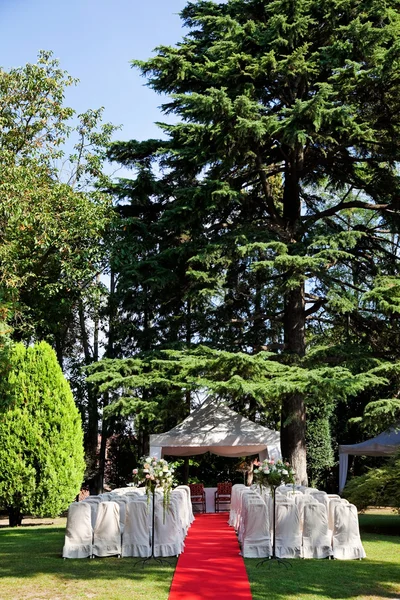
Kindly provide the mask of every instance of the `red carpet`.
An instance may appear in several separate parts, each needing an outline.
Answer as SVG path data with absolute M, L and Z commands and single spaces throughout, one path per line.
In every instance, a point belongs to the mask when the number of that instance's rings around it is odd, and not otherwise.
M 243 560 L 239 553 L 239 546 L 234 529 L 227 525 L 228 513 L 220 513 L 216 514 L 199 514 L 192 525 L 185 540 L 185 549 L 179 558 L 170 591 L 169 600 L 251 600 L 250 586 Z

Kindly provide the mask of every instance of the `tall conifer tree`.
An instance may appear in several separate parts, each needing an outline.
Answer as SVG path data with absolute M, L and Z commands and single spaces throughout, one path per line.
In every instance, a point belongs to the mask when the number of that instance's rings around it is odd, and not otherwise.
M 373 254 L 393 253 L 388 236 L 399 224 L 399 180 L 395 164 L 399 157 L 399 39 L 400 14 L 397 1 L 362 0 L 231 0 L 219 4 L 208 0 L 190 1 L 181 14 L 189 33 L 176 47 L 160 47 L 149 61 L 134 61 L 156 91 L 171 96 L 162 109 L 178 117 L 178 123 L 161 126 L 168 139 L 145 145 L 121 144 L 115 148 L 114 157 L 133 162 L 147 153 L 148 160 L 157 158 L 164 174 L 161 179 L 178 190 L 164 207 L 163 219 L 166 224 L 177 218 L 193 242 L 191 227 L 195 217 L 203 232 L 198 239 L 197 254 L 188 264 L 188 274 L 211 295 L 226 290 L 221 302 L 227 316 L 235 303 L 227 291 L 241 288 L 229 281 L 230 262 L 244 256 L 243 273 L 236 275 L 243 282 L 250 273 L 259 272 L 255 295 L 252 289 L 252 310 L 269 343 L 273 342 L 272 325 L 278 323 L 277 342 L 282 343 L 281 361 L 297 365 L 306 354 L 306 323 L 324 309 L 345 313 L 349 292 L 363 282 L 372 283 L 375 276 Z M 306 481 L 305 400 L 301 392 L 287 394 L 282 401 L 282 452 L 296 468 L 299 481 Z M 249 321 L 250 315 L 242 311 L 242 319 Z

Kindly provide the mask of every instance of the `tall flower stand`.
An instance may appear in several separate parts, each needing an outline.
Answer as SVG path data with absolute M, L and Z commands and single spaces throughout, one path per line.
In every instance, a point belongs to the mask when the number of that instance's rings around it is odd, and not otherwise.
M 159 564 L 164 564 L 172 567 L 172 563 L 164 557 L 157 557 L 154 555 L 155 537 L 155 498 L 156 486 L 152 486 L 152 516 L 151 539 L 151 554 L 145 558 L 141 558 L 134 563 L 134 569 L 137 565 L 141 564 L 143 569 L 148 562 L 153 560 Z
M 257 567 L 263 564 L 268 561 L 269 567 L 276 561 L 275 564 L 282 565 L 286 568 L 294 566 L 291 563 L 288 559 L 282 559 L 276 556 L 276 489 L 279 485 L 270 485 L 272 491 L 273 505 L 273 544 L 272 555 L 271 557 L 267 557 L 257 563 Z

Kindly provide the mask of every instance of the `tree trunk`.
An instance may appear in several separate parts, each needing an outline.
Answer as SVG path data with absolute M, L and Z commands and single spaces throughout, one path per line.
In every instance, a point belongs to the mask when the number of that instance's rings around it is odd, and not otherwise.
M 306 416 L 304 398 L 301 394 L 294 394 L 285 398 L 282 403 L 281 424 L 281 445 L 283 458 L 290 462 L 296 473 L 296 482 L 307 485 L 306 454 L 306 443 L 305 439 L 306 427 Z M 291 243 L 298 244 L 297 229 L 301 221 L 300 178 L 304 157 L 301 147 L 291 151 L 287 148 L 289 159 L 286 164 L 283 200 L 283 215 L 286 226 L 286 230 L 290 235 Z M 300 358 L 305 355 L 305 325 L 306 321 L 305 308 L 304 283 L 300 283 L 297 287 L 286 292 L 285 296 L 284 319 L 284 339 L 285 353 Z
M 21 526 L 23 516 L 19 508 L 19 507 L 8 506 L 7 508 L 9 520 L 9 526 L 12 527 Z
M 307 485 L 306 443 L 305 439 L 306 427 L 306 412 L 303 394 L 294 394 L 285 398 L 282 403 L 281 424 L 281 445 L 283 458 L 291 463 L 296 473 L 296 483 Z M 284 332 L 284 339 L 286 352 L 302 357 L 305 353 L 305 316 L 304 283 L 288 293 L 285 299 Z

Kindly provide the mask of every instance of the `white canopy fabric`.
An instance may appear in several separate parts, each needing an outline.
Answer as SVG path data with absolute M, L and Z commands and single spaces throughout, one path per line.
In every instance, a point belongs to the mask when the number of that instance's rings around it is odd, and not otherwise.
M 343 490 L 347 479 L 348 461 L 348 455 L 379 456 L 387 456 L 395 454 L 400 448 L 400 429 L 398 425 L 387 430 L 375 437 L 366 441 L 357 444 L 349 445 L 339 445 L 339 493 Z
M 281 458 L 280 439 L 280 433 L 253 422 L 222 404 L 210 398 L 194 411 L 181 423 L 168 432 L 161 434 L 150 435 L 150 455 L 159 458 L 164 455 L 187 456 L 202 454 L 209 452 L 222 456 L 231 457 L 239 457 L 259 454 L 260 458 Z

